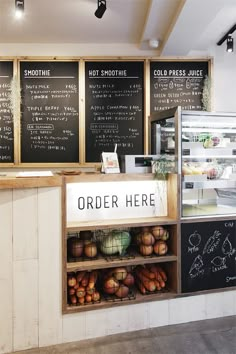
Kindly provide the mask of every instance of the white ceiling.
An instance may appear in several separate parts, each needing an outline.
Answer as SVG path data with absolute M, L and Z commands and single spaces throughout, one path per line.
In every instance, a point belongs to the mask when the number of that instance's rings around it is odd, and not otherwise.
M 97 0 L 25 0 L 25 12 L 23 20 L 16 20 L 14 16 L 15 0 L 0 0 L 0 43 L 82 43 L 90 44 L 97 43 L 114 45 L 118 43 L 128 44 L 138 47 L 140 51 L 149 49 L 149 39 L 157 39 L 161 42 L 156 55 L 187 55 L 194 51 L 207 52 L 208 48 L 215 44 L 236 22 L 236 0 L 107 0 L 107 9 L 101 20 L 93 16 L 97 6 Z

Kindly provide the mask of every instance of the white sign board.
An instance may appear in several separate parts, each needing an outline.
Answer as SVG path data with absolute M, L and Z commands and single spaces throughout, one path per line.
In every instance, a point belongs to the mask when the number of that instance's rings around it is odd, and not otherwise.
M 167 188 L 166 181 L 160 181 L 155 180 L 151 181 L 135 181 L 105 182 L 73 183 L 68 183 L 66 188 L 67 194 L 67 222 L 74 222 L 111 219 L 119 219 L 161 216 L 167 216 Z

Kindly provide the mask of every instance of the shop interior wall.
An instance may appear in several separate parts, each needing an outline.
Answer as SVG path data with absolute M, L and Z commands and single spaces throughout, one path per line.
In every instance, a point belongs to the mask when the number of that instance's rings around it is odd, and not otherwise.
M 24 349 L 80 340 L 123 332 L 224 316 L 236 315 L 236 290 L 181 298 L 134 305 L 62 316 L 61 305 L 61 233 L 60 189 L 50 189 L 37 190 L 13 191 L 9 190 L 0 193 L 0 219 L 3 232 L 0 239 L 0 291 L 1 295 L 0 314 L 0 354 Z M 115 55 L 126 56 L 155 56 L 155 53 L 147 53 L 119 45 L 114 50 L 93 46 L 76 46 L 72 44 L 67 46 L 59 45 L 1 45 L 3 56 L 64 56 Z M 214 109 L 221 111 L 236 111 L 235 86 L 232 79 L 236 77 L 235 54 L 231 57 L 225 56 L 221 53 L 215 53 L 214 60 Z M 30 215 L 23 211 L 30 210 Z

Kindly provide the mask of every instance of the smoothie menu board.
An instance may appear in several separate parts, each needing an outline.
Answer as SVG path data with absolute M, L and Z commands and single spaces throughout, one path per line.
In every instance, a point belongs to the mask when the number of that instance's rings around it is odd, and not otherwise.
M 101 162 L 101 153 L 114 151 L 115 144 L 117 144 L 117 151 L 118 155 L 133 154 L 143 154 L 144 150 L 144 92 L 143 88 L 144 80 L 144 62 L 133 62 L 86 62 L 85 67 L 85 86 L 86 100 L 85 105 L 86 145 L 85 143 L 86 162 Z
M 21 91 L 22 98 L 21 111 L 21 162 L 28 163 L 64 163 L 79 162 L 79 123 L 78 62 L 48 62 L 20 62 L 20 69 Z
M 152 113 L 156 111 L 165 110 L 177 106 L 181 106 L 183 110 L 203 110 L 203 105 L 202 98 L 204 83 L 208 75 L 208 61 L 154 61 L 150 63 L 150 112 Z
M 0 163 L 14 163 L 14 130 L 12 109 L 12 104 L 13 98 L 11 92 L 11 85 L 13 77 L 13 62 L 7 61 L 0 61 Z
M 182 292 L 192 292 L 204 290 L 223 288 L 236 286 L 236 225 L 235 220 L 226 220 L 222 221 L 200 222 L 182 224 L 181 247 L 181 266 Z

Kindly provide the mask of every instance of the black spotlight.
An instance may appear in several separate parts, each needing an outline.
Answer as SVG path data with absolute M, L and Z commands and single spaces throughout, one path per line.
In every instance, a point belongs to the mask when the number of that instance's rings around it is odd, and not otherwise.
M 21 18 L 23 16 L 24 10 L 24 0 L 15 0 L 15 14 L 17 18 Z
M 233 52 L 233 43 L 234 45 L 233 39 L 231 35 L 228 35 L 227 40 L 227 46 L 226 51 L 229 52 Z
M 95 14 L 96 17 L 100 19 L 104 14 L 106 10 L 106 0 L 98 0 L 98 7 L 94 14 Z

